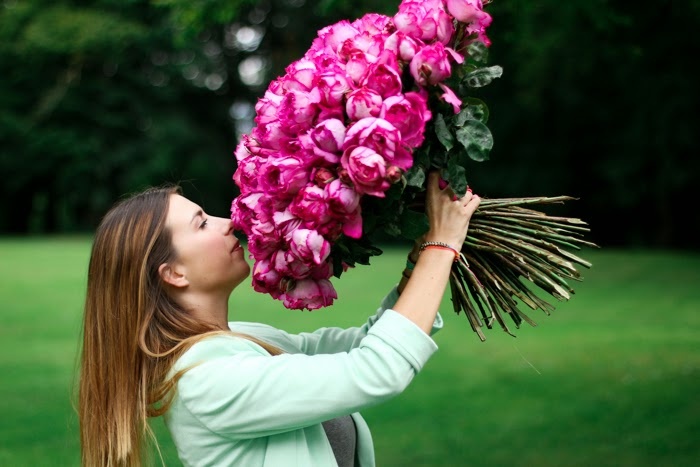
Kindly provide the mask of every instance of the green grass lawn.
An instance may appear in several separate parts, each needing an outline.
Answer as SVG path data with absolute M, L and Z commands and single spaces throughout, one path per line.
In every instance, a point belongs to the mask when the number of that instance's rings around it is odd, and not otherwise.
M 581 253 L 595 265 L 589 270 L 583 269 L 584 282 L 573 284 L 577 292 L 569 302 L 548 301 L 558 307 L 551 316 L 530 312 L 539 327 L 523 326 L 514 339 L 497 329 L 487 330 L 487 342 L 480 343 L 464 316 L 455 316 L 447 300 L 442 308 L 447 327 L 435 337 L 440 349 L 403 395 L 363 413 L 372 429 L 379 466 L 687 466 L 700 464 L 700 255 L 680 252 L 608 251 L 604 250 Z M 83 238 L 0 239 L 0 466 L 71 466 L 79 464 L 77 420 L 71 403 L 90 239 Z M 362 323 L 401 274 L 405 251 L 390 250 L 335 282 L 340 298 L 333 307 L 313 312 L 289 311 L 268 297 L 255 293 L 247 284 L 232 294 L 231 319 L 261 321 L 294 332 L 330 325 L 347 326 Z M 180 465 L 161 420 L 155 421 L 168 466 Z

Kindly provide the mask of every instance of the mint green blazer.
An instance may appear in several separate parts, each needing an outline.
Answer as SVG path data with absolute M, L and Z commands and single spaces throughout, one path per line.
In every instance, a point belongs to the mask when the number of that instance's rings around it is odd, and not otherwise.
M 314 467 L 338 466 L 321 422 L 351 413 L 357 429 L 357 467 L 371 467 L 375 465 L 374 451 L 369 428 L 358 412 L 387 400 L 401 393 L 437 349 L 435 342 L 412 322 L 391 309 L 399 296 L 395 287 L 385 298 L 376 313 L 363 326 L 354 328 L 323 328 L 314 332 L 295 335 L 262 324 L 230 322 L 231 330 L 255 336 L 284 350 L 285 354 L 272 357 L 260 346 L 243 338 L 232 336 L 218 336 L 207 338 L 192 346 L 174 365 L 173 372 L 195 365 L 179 380 L 173 404 L 164 417 L 181 459 L 185 466 Z M 432 331 L 442 328 L 442 319 L 438 315 Z

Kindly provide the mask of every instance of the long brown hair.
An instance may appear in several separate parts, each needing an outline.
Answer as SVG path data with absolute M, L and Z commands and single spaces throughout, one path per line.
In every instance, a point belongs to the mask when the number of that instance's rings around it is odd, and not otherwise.
M 171 195 L 180 193 L 179 186 L 171 185 L 146 190 L 119 202 L 105 215 L 96 231 L 89 264 L 84 320 L 78 404 L 82 457 L 82 464 L 86 466 L 140 466 L 146 456 L 145 441 L 156 441 L 148 424 L 148 417 L 161 415 L 167 411 L 172 400 L 174 386 L 183 372 L 167 379 L 168 373 L 177 359 L 193 344 L 203 338 L 223 331 L 210 324 L 197 320 L 168 295 L 158 272 L 159 265 L 173 260 L 176 256 L 165 221 Z M 249 336 L 244 336 L 261 345 L 273 355 L 281 352 L 276 348 Z

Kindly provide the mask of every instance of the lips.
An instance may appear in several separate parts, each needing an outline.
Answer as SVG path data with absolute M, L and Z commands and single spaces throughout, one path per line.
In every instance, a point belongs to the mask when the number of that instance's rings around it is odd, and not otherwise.
M 233 248 L 231 249 L 231 253 L 235 252 L 239 250 L 242 250 L 243 248 L 240 243 L 241 242 L 236 241 L 234 244 Z

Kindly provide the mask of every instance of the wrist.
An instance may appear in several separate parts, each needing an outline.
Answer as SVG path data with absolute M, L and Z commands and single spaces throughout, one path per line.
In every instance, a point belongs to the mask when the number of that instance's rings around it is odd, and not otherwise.
M 458 262 L 461 256 L 461 251 L 450 244 L 445 242 L 439 241 L 426 241 L 420 245 L 419 253 L 422 254 L 427 250 L 435 250 L 444 251 L 450 253 L 453 257 L 453 261 Z
M 460 250 L 463 242 L 463 239 L 461 242 L 453 237 L 452 238 L 448 235 L 433 233 L 428 233 L 416 246 L 419 252 L 421 247 L 425 243 L 430 243 L 434 242 L 447 244 L 448 245 L 456 250 Z

